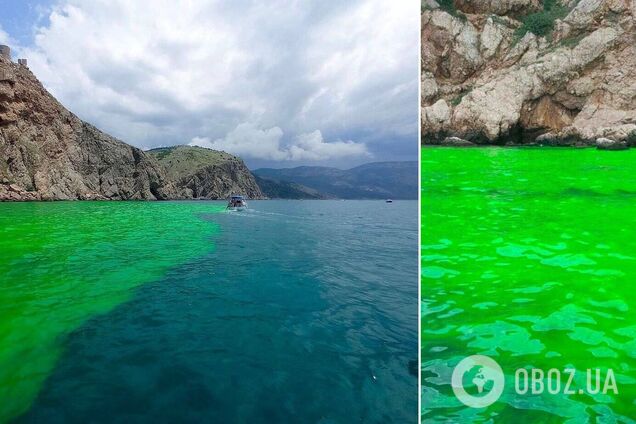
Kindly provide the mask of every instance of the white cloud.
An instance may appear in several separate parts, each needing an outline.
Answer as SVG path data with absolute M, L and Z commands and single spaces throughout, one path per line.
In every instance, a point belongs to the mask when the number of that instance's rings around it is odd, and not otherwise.
M 250 123 L 242 123 L 226 135 L 225 138 L 212 141 L 206 137 L 196 137 L 188 144 L 224 151 L 238 155 L 254 158 L 273 160 L 285 160 L 288 154 L 280 149 L 280 142 L 284 132 L 278 127 L 274 127 L 266 130 L 262 130 Z
M 21 49 L 21 55 L 28 58 L 32 70 L 63 104 L 85 119 L 132 144 L 150 146 L 180 144 L 197 137 L 232 147 L 235 153 L 274 160 L 321 160 L 344 154 L 365 156 L 367 150 L 385 158 L 397 142 L 412 143 L 414 153 L 417 147 L 419 3 L 415 0 L 366 0 L 305 2 L 290 0 L 251 1 L 195 0 L 176 2 L 172 0 L 58 0 L 44 26 L 38 29 L 34 45 Z M 316 129 L 328 139 L 357 141 L 317 142 Z M 252 132 L 249 138 L 241 131 Z
M 194 137 L 189 144 L 224 151 L 248 158 L 281 161 L 298 161 L 303 160 L 316 161 L 349 157 L 366 157 L 370 156 L 365 144 L 346 141 L 325 142 L 321 132 L 317 130 L 311 133 L 298 135 L 290 146 L 281 146 L 281 140 L 284 132 L 278 127 L 263 130 L 250 123 L 241 123 L 223 138 L 212 141 L 207 137 Z

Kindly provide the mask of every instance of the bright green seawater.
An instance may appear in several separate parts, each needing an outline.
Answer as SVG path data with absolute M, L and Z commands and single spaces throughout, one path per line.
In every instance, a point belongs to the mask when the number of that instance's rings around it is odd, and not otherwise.
M 636 188 L 636 151 L 606 152 L 589 149 L 423 148 L 422 155 L 422 253 L 422 416 L 424 422 L 608 423 L 632 421 L 636 414 Z M 496 360 L 504 370 L 506 382 L 503 394 L 495 404 L 483 409 L 467 408 L 454 397 L 450 382 L 452 369 L 462 358 L 475 354 L 485 354 Z M 518 395 L 514 389 L 514 373 L 519 368 L 561 369 L 561 394 Z M 578 394 L 579 389 L 586 390 L 587 368 L 601 368 L 601 388 L 609 369 L 614 371 L 619 393 Z M 563 395 L 567 367 L 578 370 L 572 388 L 577 394 Z
M 168 269 L 212 250 L 210 237 L 218 229 L 212 222 L 200 219 L 204 215 L 220 211 L 224 206 L 207 203 L 169 202 L 154 203 L 142 202 L 62 202 L 44 203 L 0 204 L 0 400 L 0 422 L 4 422 L 27 410 L 62 353 L 64 338 L 90 318 L 107 312 L 131 297 L 136 286 L 159 279 Z

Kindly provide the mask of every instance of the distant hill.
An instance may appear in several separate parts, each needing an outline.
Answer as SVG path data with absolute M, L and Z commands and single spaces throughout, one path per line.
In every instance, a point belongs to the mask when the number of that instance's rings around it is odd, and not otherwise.
M 271 179 L 267 177 L 260 177 L 255 174 L 256 181 L 265 196 L 272 199 L 325 199 L 329 197 L 313 189 L 296 183 Z
M 146 152 L 155 158 L 164 169 L 168 177 L 179 189 L 183 190 L 185 198 L 225 199 L 234 194 L 242 194 L 252 199 L 262 198 L 263 195 L 254 177 L 240 158 L 224 152 L 195 146 L 180 145 L 171 147 L 153 149 Z
M 346 170 L 328 167 L 308 166 L 281 169 L 263 168 L 252 171 L 258 178 L 280 183 L 293 183 L 314 190 L 324 198 L 363 199 L 382 199 L 386 198 L 399 199 L 418 199 L 418 165 L 416 161 L 407 161 L 405 162 L 384 162 L 370 163 Z M 269 195 L 264 188 L 264 193 L 270 197 L 276 197 Z

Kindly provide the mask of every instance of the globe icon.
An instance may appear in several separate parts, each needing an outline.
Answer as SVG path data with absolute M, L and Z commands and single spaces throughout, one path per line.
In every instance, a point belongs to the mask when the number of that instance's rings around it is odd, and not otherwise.
M 494 376 L 490 375 L 490 370 L 480 365 L 475 365 L 468 370 L 463 376 L 464 386 L 466 388 L 467 392 L 474 396 L 485 395 L 491 390 L 494 384 Z
M 501 395 L 503 391 L 504 381 L 504 375 L 502 369 L 495 361 L 488 357 L 481 355 L 472 355 L 459 362 L 453 371 L 452 378 L 452 388 L 457 398 L 463 403 L 468 406 L 476 408 L 483 408 L 495 402 Z

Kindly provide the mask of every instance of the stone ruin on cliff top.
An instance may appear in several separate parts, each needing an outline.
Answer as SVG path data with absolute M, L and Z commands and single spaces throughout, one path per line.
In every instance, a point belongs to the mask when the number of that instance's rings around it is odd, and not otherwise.
M 5 67 L 3 66 L 0 70 L 0 83 L 10 82 L 8 84 L 15 84 L 15 75 L 14 71 L 12 67 Z M 4 45 L 0 45 L 0 58 L 9 62 L 12 62 L 11 55 L 11 50 L 9 46 Z M 27 59 L 18 59 L 18 65 L 27 69 Z
M 11 50 L 9 46 L 5 45 L 0 45 L 0 56 L 11 61 Z M 22 66 L 27 66 L 27 59 L 18 59 L 18 64 Z

